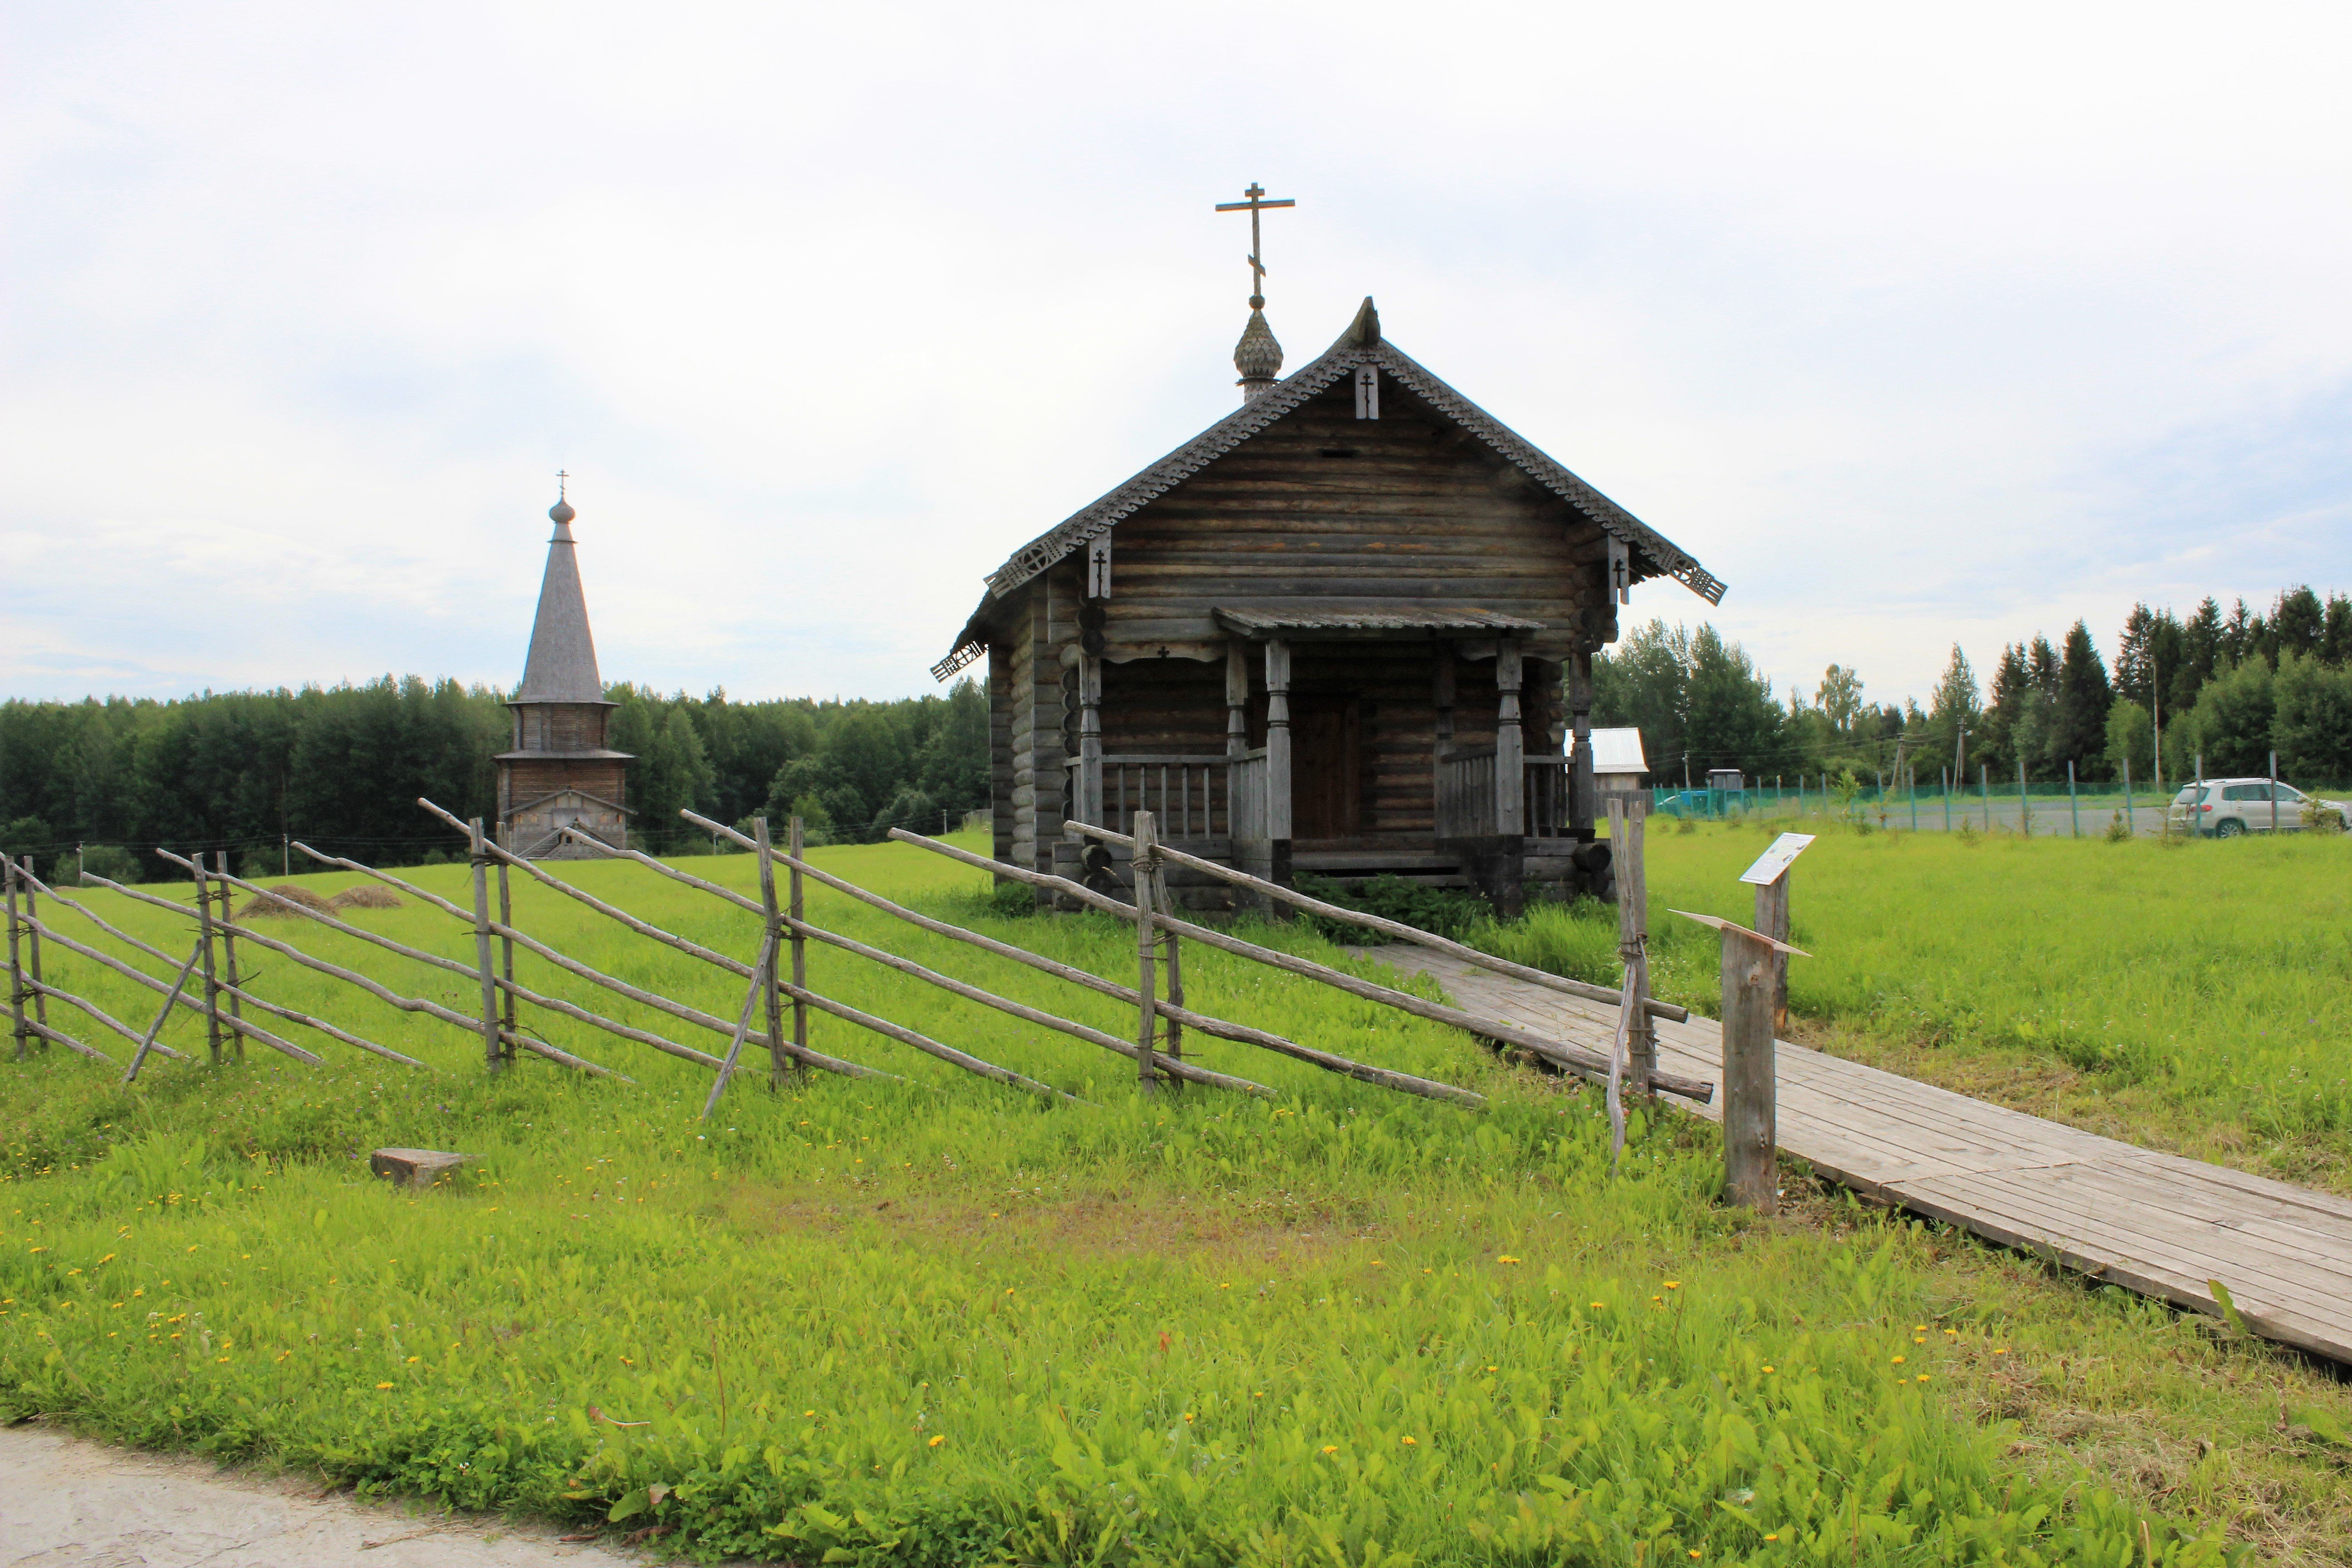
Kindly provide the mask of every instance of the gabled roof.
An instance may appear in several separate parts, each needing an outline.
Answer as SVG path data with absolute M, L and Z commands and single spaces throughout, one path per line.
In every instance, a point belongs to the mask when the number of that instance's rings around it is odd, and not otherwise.
M 572 509 L 563 504 L 551 541 L 521 685 L 511 703 L 551 702 L 604 703 L 568 514 Z
M 1384 340 L 1373 302 L 1368 296 L 1349 329 L 1323 355 L 1013 554 L 987 578 L 988 591 L 949 657 L 933 667 L 934 677 L 943 680 L 977 658 L 984 647 L 980 621 L 992 600 L 1001 598 L 1312 399 L 1363 364 L 1376 365 L 1458 427 L 1472 435 L 1631 548 L 1636 579 L 1670 575 L 1712 604 L 1718 604 L 1727 586 L 1689 555 Z

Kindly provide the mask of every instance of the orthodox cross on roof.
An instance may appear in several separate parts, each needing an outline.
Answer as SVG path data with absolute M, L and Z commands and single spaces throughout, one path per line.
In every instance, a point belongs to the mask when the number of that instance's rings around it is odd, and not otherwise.
M 1229 204 L 1218 204 L 1214 209 L 1219 212 L 1247 211 L 1251 214 L 1252 230 L 1252 247 L 1247 261 L 1254 276 L 1250 307 L 1255 310 L 1264 308 L 1263 279 L 1266 270 L 1262 264 L 1262 248 L 1259 215 L 1264 210 L 1292 207 L 1296 205 L 1293 199 L 1265 200 L 1265 190 L 1254 181 L 1245 190 L 1245 201 Z

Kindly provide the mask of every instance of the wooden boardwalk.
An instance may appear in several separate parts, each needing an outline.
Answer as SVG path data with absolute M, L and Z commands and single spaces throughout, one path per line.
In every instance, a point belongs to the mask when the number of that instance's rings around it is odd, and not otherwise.
M 2247 1325 L 2266 1337 L 2338 1362 L 2352 1363 L 2352 1200 L 2108 1139 L 1782 1041 L 1777 1047 L 1777 1125 L 1780 1148 L 1832 1180 L 1871 1197 L 2189 1310 L 2220 1315 L 2209 1281 L 2219 1279 Z M 1608 1052 L 1616 1011 L 1400 945 L 1364 952 L 1403 972 L 1430 974 L 1466 1009 Z M 1659 1021 L 1660 1068 L 1706 1079 L 1721 1079 L 1720 1026 L 1696 1016 L 1685 1025 Z M 1719 1119 L 1719 1104 L 1697 1111 Z

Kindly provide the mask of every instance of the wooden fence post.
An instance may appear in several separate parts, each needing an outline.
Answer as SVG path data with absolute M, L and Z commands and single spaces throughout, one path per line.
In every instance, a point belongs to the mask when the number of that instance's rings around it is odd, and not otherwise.
M 790 818 L 788 835 L 791 863 L 788 880 L 788 910 L 791 921 L 790 952 L 792 983 L 795 990 L 793 1006 L 793 1042 L 795 1051 L 793 1069 L 797 1076 L 805 1079 L 807 1069 L 804 1055 L 808 1047 L 808 1006 L 803 996 L 807 985 L 805 942 L 799 927 L 804 920 L 803 881 L 800 865 L 804 852 L 803 820 L 796 816 Z
M 222 953 L 229 1012 L 233 1019 L 242 1022 L 241 1002 L 237 993 L 241 979 L 236 952 L 231 889 L 224 879 L 219 889 L 220 901 Z M 215 851 L 215 863 L 216 871 L 225 879 L 228 871 L 228 858 L 226 849 Z M 245 1056 L 245 1035 L 240 1031 L 233 1031 L 236 1055 L 241 1062 Z
M 218 1010 L 219 987 L 215 952 L 210 883 L 203 863 L 203 852 L 199 848 L 189 858 L 195 881 L 195 906 L 198 919 L 204 1007 L 210 1064 L 219 1066 L 222 1056 L 222 1043 Z
M 1645 1005 L 1650 994 L 1646 948 L 1647 924 L 1644 838 L 1649 803 L 1645 795 L 1625 796 L 1612 791 L 1608 805 L 1613 871 L 1619 910 L 1619 955 L 1633 979 L 1627 1026 L 1627 1081 L 1635 1092 L 1648 1096 L 1657 1060 L 1655 1024 Z
M 776 886 L 772 849 L 766 816 L 753 818 L 759 886 L 762 909 L 764 949 L 772 955 L 783 936 Z M 780 992 L 772 983 L 763 985 L 765 1028 L 770 1049 L 770 1084 L 779 1089 L 785 1084 L 792 1058 L 783 1046 Z M 773 980 L 772 958 L 769 982 Z
M 1767 1215 L 1777 1213 L 1776 1129 L 1776 1047 L 1771 1008 L 1775 947 L 1727 922 L 1721 930 L 1721 973 L 1726 1194 L 1731 1203 Z
M 476 816 L 468 824 L 477 960 L 480 991 L 480 1028 L 484 1039 L 486 1068 L 494 1075 L 509 1066 L 501 1032 L 501 1005 L 496 973 L 493 966 L 488 884 L 488 861 L 482 818 Z
M 27 1030 L 24 1006 L 25 991 L 19 954 L 20 931 L 18 915 L 17 868 L 13 861 L 0 856 L 0 881 L 5 881 L 5 890 L 10 1001 L 15 1059 L 21 1062 L 26 1055 Z
M 28 854 L 23 857 L 22 868 L 26 875 L 22 878 L 26 916 L 28 921 L 26 930 L 29 978 L 37 985 L 44 982 L 41 938 L 37 926 L 30 923 L 38 918 L 37 880 L 33 857 Z M 35 1022 L 47 1028 L 46 993 L 37 989 L 33 994 Z M 46 1050 L 49 1043 L 45 1035 L 40 1039 L 40 1048 Z
M 1138 1083 L 1145 1094 L 1155 1094 L 1159 1088 L 1156 1046 L 1159 1028 L 1155 966 L 1157 935 L 1152 881 L 1159 864 L 1154 817 L 1149 811 L 1137 811 L 1132 819 L 1133 851 L 1129 868 L 1133 876 L 1138 937 L 1139 1019 L 1138 1032 Z
M 514 974 L 514 948 L 511 937 L 502 933 L 499 938 L 501 948 L 501 975 L 504 982 L 502 1022 L 505 1029 L 510 1032 L 517 1030 L 517 999 L 513 989 Z M 509 868 L 505 860 L 499 859 L 497 864 L 499 925 L 509 930 L 513 928 Z

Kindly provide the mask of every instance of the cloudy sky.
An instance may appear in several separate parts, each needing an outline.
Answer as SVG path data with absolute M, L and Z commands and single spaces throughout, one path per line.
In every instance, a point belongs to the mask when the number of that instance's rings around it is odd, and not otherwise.
M 1955 639 L 1986 669 L 2001 641 L 2087 618 L 2105 648 L 2129 604 L 2352 586 L 2352 53 L 2342 7 L 1381 5 L 128 5 L 5 3 L 0 34 L 0 695 L 178 694 L 414 671 L 508 684 L 519 674 L 557 468 L 568 468 L 604 674 L 699 691 L 887 697 L 919 691 L 998 560 L 1231 407 L 1247 225 L 1210 211 L 1254 178 L 1300 205 L 1268 220 L 1269 315 L 1297 367 L 1336 336 L 1369 292 L 1394 342 L 1689 550 L 1732 586 L 1716 618 L 1785 689 L 1851 662 L 1875 700 L 1926 693 Z M 1670 584 L 1637 593 L 1635 613 L 1696 619 L 1705 605 Z

